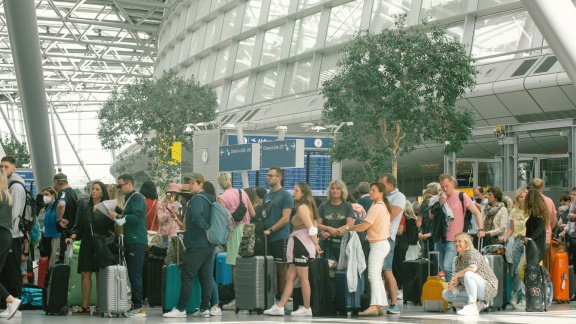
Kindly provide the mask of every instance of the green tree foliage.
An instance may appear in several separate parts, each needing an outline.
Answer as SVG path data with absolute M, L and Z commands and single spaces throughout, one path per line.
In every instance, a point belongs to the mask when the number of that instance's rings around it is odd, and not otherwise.
M 16 167 L 21 169 L 25 165 L 30 165 L 31 161 L 30 160 L 30 155 L 25 142 L 22 142 L 12 136 L 9 136 L 2 138 L 2 146 L 6 154 L 6 155 L 10 155 L 14 157 L 16 161 Z
M 171 158 L 170 146 L 175 142 L 182 142 L 182 147 L 191 150 L 192 146 L 190 135 L 185 133 L 186 124 L 191 124 L 213 121 L 216 117 L 216 110 L 218 106 L 216 93 L 206 86 L 202 86 L 193 78 L 185 80 L 178 76 L 172 70 L 164 72 L 160 78 L 143 78 L 128 87 L 122 92 L 114 91 L 98 113 L 98 137 L 104 149 L 117 150 L 129 143 L 137 143 L 140 147 L 140 152 L 149 158 L 148 170 L 162 188 L 171 179 L 176 181 L 180 176 L 180 164 Z M 130 159 L 121 155 L 119 159 Z
M 330 124 L 353 121 L 354 127 L 343 128 L 331 149 L 332 159 L 338 161 L 352 159 L 362 162 L 367 178 L 372 178 L 391 170 L 397 176 L 397 156 L 413 151 L 417 145 L 427 142 L 447 143 L 444 153 L 459 152 L 470 137 L 476 120 L 470 110 L 455 108 L 456 100 L 475 85 L 477 70 L 472 66 L 473 60 L 466 52 L 463 44 L 447 35 L 445 29 L 436 26 L 425 30 L 404 26 L 406 15 L 396 17 L 395 28 L 385 30 L 377 35 L 363 30 L 343 49 L 345 56 L 338 62 L 339 72 L 334 77 L 324 82 L 322 92 L 326 99 L 322 117 Z

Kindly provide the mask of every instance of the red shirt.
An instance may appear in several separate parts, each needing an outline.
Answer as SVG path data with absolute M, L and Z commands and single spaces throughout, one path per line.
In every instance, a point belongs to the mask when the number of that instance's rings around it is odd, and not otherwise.
M 156 216 L 156 205 L 160 203 L 158 200 L 154 200 L 149 198 L 146 198 L 146 228 L 147 230 L 151 230 L 158 231 L 158 220 Z M 154 222 L 154 224 L 151 223 Z M 153 220 L 156 219 L 155 221 Z

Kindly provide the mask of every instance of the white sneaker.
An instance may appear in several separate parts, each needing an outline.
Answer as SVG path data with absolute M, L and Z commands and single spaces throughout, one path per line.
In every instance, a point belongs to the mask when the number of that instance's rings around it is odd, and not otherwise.
M 215 305 L 209 310 L 210 317 L 211 316 L 222 316 L 222 312 L 219 306 Z
M 267 315 L 278 316 L 285 316 L 284 307 L 279 307 L 275 304 L 269 309 L 264 311 L 263 313 Z
M 517 307 L 515 306 L 518 302 L 517 291 L 512 291 L 511 295 L 511 299 L 510 304 L 515 308 Z
M 208 318 L 210 317 L 210 313 L 209 310 L 207 310 L 201 311 L 200 309 L 196 309 L 192 316 L 195 317 L 201 317 Z
M 300 317 L 306 317 L 314 315 L 312 313 L 312 312 L 311 308 L 306 308 L 302 306 L 299 306 L 298 310 L 294 311 L 290 314 L 291 316 Z
M 466 316 L 479 316 L 479 314 L 477 306 L 474 304 L 467 304 L 469 305 L 465 305 L 462 309 L 457 311 L 458 316 L 459 315 Z
M 486 303 L 483 301 L 479 301 L 475 304 L 477 305 L 478 312 L 480 312 L 484 311 L 487 307 Z
M 399 300 L 403 300 L 403 291 L 399 289 L 397 291 L 397 299 Z
M 235 300 L 232 300 L 231 302 L 225 305 L 223 305 L 222 309 L 225 310 L 236 310 L 236 305 Z
M 515 310 L 525 310 L 526 306 L 526 302 L 525 300 L 521 300 L 515 304 L 512 305 Z
M 166 318 L 187 318 L 186 311 L 179 311 L 175 306 L 171 311 L 163 314 L 163 317 Z
M 0 311 L 0 318 L 7 318 L 9 313 L 8 309 L 4 309 Z
M 14 298 L 14 301 L 10 303 L 7 303 L 7 308 L 8 314 L 7 318 L 8 320 L 15 316 L 19 311 L 18 310 L 21 304 L 21 300 L 17 298 Z M 20 313 L 20 318 L 21 316 L 21 311 Z

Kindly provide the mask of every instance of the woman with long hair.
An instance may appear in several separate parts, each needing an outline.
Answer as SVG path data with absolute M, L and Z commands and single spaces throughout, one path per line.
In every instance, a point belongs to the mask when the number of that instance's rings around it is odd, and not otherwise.
M 342 235 L 347 231 L 354 231 L 359 232 L 368 231 L 367 239 L 370 244 L 370 251 L 368 259 L 368 279 L 370 283 L 371 291 L 371 296 L 370 307 L 358 314 L 361 316 L 376 316 L 385 314 L 384 308 L 388 303 L 383 281 L 381 273 L 384 260 L 390 251 L 390 244 L 388 240 L 390 233 L 390 212 L 392 208 L 386 196 L 386 188 L 384 184 L 377 182 L 370 184 L 370 190 L 369 195 L 373 203 L 368 212 L 364 221 L 360 224 L 351 226 L 345 225 L 338 229 L 338 233 Z
M 525 209 L 525 213 L 528 217 L 528 218 L 525 224 L 526 228 L 526 234 L 525 243 L 530 239 L 536 242 L 539 252 L 539 261 L 543 261 L 545 259 L 546 249 L 545 243 L 546 233 L 546 225 L 549 221 L 549 212 L 541 193 L 533 189 L 528 192 L 526 196 Z
M 184 229 L 182 220 L 181 222 L 177 215 L 181 212 L 181 204 L 176 199 L 181 190 L 181 185 L 174 183 L 169 183 L 167 189 L 165 199 L 159 204 L 157 204 L 156 215 L 157 213 L 157 221 L 163 241 L 163 245 L 167 247 L 169 239 L 176 234 L 180 229 Z
M 525 288 L 522 280 L 519 275 L 520 268 L 519 268 L 521 260 L 524 255 L 524 239 L 526 236 L 526 223 L 528 219 L 525 209 L 525 202 L 528 191 L 526 188 L 519 188 L 516 192 L 514 200 L 514 204 L 509 218 L 510 222 L 508 230 L 500 239 L 503 244 L 513 235 L 514 240 L 512 252 L 512 257 L 513 261 L 512 265 L 512 269 L 514 277 L 512 296 L 510 303 L 514 309 L 525 309 Z
M 322 252 L 317 239 L 318 230 L 316 226 L 316 221 L 318 217 L 317 207 L 308 184 L 304 182 L 298 182 L 294 188 L 294 199 L 297 210 L 291 221 L 293 229 L 289 239 L 286 254 L 288 263 L 291 263 L 286 275 L 286 282 L 280 302 L 274 305 L 269 309 L 264 311 L 265 314 L 271 315 L 284 316 L 284 307 L 293 293 L 295 278 L 299 278 L 301 285 L 303 300 L 303 306 L 291 313 L 291 316 L 312 316 L 310 301 L 311 292 L 309 278 L 309 273 L 308 269 L 310 261 Z
M 0 170 L 0 270 L 4 267 L 5 262 L 12 245 L 12 237 L 11 230 L 13 225 L 12 222 L 12 200 L 8 188 L 8 180 L 4 172 Z M 0 298 L 4 298 L 7 306 L 6 310 L 0 314 L 7 319 L 11 319 L 16 313 L 21 304 L 21 300 L 12 296 L 5 287 L 0 282 Z
M 84 208 L 79 208 L 77 213 L 76 222 L 72 230 L 71 236 L 65 240 L 66 244 L 71 244 L 76 240 L 81 240 L 80 250 L 78 260 L 78 267 L 77 271 L 81 276 L 81 283 L 83 303 L 77 310 L 77 313 L 83 313 L 90 312 L 90 297 L 92 286 L 92 273 L 95 273 L 96 281 L 96 288 L 98 284 L 99 265 L 94 258 L 95 251 L 93 251 L 92 237 L 97 235 L 106 237 L 112 234 L 114 229 L 114 222 L 104 215 L 99 215 L 96 211 L 95 205 L 103 201 L 109 199 L 106 185 L 99 181 L 92 183 L 90 198 Z
M 318 208 L 319 217 L 317 222 L 320 233 L 320 245 L 325 252 L 324 257 L 338 262 L 340 254 L 341 235 L 338 233 L 337 229 L 343 226 L 352 226 L 355 222 L 356 215 L 352 206 L 347 200 L 349 194 L 346 186 L 342 180 L 337 179 L 331 181 L 327 189 L 327 201 L 323 202 Z

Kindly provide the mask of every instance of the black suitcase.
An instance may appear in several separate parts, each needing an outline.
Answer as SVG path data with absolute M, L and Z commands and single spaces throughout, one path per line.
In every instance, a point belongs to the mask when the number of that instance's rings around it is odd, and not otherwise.
M 158 306 L 162 305 L 161 290 L 162 292 L 162 269 L 164 265 L 164 257 L 159 255 L 149 254 L 146 260 L 146 277 L 147 299 L 148 305 L 151 307 Z
M 309 270 L 309 278 L 311 289 L 311 307 L 314 316 L 319 315 L 327 315 L 333 312 L 332 304 L 334 293 L 334 285 L 330 278 L 329 273 L 328 259 L 319 258 L 310 261 Z
M 68 315 L 68 304 L 67 299 L 70 274 L 70 266 L 66 264 L 57 264 L 48 270 L 45 281 L 42 297 L 42 308 L 46 315 Z
M 428 277 L 428 259 L 418 259 L 416 260 L 405 260 L 402 264 L 403 292 L 403 304 L 406 305 L 409 301 L 414 303 L 415 306 L 421 304 L 422 288 Z M 431 268 L 436 269 L 435 264 L 432 260 L 431 263 Z

